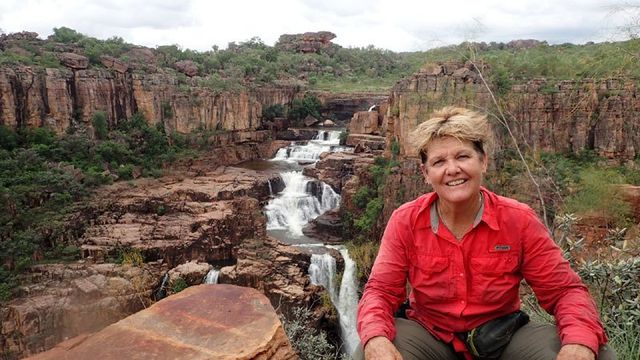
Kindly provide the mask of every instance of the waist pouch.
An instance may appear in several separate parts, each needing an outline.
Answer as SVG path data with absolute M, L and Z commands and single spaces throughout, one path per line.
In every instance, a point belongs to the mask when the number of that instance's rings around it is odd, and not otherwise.
M 512 337 L 519 328 L 525 325 L 529 322 L 529 316 L 521 310 L 513 313 L 491 320 L 475 328 L 468 332 L 464 340 L 470 353 L 477 358 L 486 359 L 496 359 L 500 357 L 504 349 L 509 343 Z

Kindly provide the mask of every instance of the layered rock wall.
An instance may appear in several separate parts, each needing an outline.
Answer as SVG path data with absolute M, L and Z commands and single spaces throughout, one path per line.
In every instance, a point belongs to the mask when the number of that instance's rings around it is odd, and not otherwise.
M 562 81 L 558 83 L 544 80 L 531 80 L 525 84 L 512 86 L 501 102 L 511 129 L 520 143 L 536 151 L 579 153 L 586 150 L 591 150 L 604 157 L 620 159 L 634 159 L 640 152 L 640 121 L 640 102 L 637 98 L 637 85 L 633 80 L 619 79 L 595 80 L 591 79 Z M 411 154 L 407 135 L 418 123 L 427 119 L 433 111 L 447 105 L 457 105 L 494 113 L 495 109 L 489 92 L 484 85 L 476 69 L 470 64 L 456 68 L 451 64 L 426 69 L 400 82 L 393 88 L 385 118 L 388 127 L 387 138 L 399 140 L 403 154 Z M 492 118 L 497 135 L 506 133 L 505 128 Z
M 13 128 L 48 126 L 60 134 L 73 124 L 90 125 L 90 119 L 96 111 L 105 111 L 110 124 L 114 125 L 138 111 L 142 112 L 150 124 L 164 123 L 165 130 L 187 133 L 197 129 L 236 131 L 241 130 L 255 130 L 260 128 L 262 107 L 280 103 L 290 103 L 298 91 L 292 87 L 271 87 L 241 91 L 237 93 L 223 92 L 207 87 L 198 86 L 200 78 L 181 80 L 173 73 L 134 73 L 130 71 L 122 72 L 115 69 L 43 69 L 21 66 L 0 68 L 0 124 Z

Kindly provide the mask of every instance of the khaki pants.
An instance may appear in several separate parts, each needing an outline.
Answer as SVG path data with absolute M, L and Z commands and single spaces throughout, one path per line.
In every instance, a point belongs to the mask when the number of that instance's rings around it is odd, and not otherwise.
M 555 325 L 530 323 L 517 330 L 499 360 L 555 360 L 560 348 L 560 342 Z M 454 352 L 451 346 L 436 339 L 418 323 L 407 319 L 395 318 L 397 334 L 394 344 L 405 360 L 458 360 L 462 358 Z M 607 346 L 602 346 L 598 355 L 598 360 L 616 360 L 616 355 L 614 350 Z M 356 360 L 364 359 L 361 346 L 352 357 Z

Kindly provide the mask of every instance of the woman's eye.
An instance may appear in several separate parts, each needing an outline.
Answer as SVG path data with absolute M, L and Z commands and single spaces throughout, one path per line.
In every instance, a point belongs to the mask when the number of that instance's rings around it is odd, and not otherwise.
M 437 160 L 433 162 L 432 165 L 433 166 L 437 166 L 442 164 L 443 162 L 443 160 Z
M 461 155 L 459 155 L 458 158 L 461 159 L 468 159 L 469 157 L 469 155 L 463 154 Z

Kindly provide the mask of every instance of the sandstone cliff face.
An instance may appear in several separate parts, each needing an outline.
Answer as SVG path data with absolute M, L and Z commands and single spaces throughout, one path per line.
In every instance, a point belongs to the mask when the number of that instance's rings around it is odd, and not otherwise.
M 585 79 L 578 81 L 563 81 L 557 84 L 541 80 L 532 80 L 525 84 L 513 86 L 505 97 L 505 114 L 509 114 L 509 123 L 517 139 L 537 151 L 553 151 L 578 153 L 585 150 L 591 150 L 604 157 L 620 159 L 634 159 L 640 152 L 640 124 L 636 120 L 640 114 L 640 103 L 636 98 L 637 88 L 634 82 L 622 79 L 594 80 Z M 408 134 L 421 120 L 427 119 L 432 111 L 447 105 L 459 105 L 492 111 L 493 106 L 489 95 L 473 65 L 460 66 L 456 70 L 454 64 L 443 66 L 430 67 L 400 82 L 393 88 L 385 121 L 388 125 L 387 138 L 399 140 L 403 154 L 410 150 Z M 496 132 L 503 133 L 501 126 L 496 123 Z
M 199 128 L 204 129 L 233 131 L 258 129 L 261 125 L 260 119 L 263 106 L 291 102 L 298 91 L 292 87 L 273 87 L 242 91 L 238 93 L 221 92 L 210 88 L 198 86 L 200 79 L 196 77 L 180 82 L 177 76 L 171 73 L 144 73 L 122 72 L 118 68 L 108 69 L 42 69 L 21 66 L 13 68 L 7 67 L 0 68 L 0 123 L 13 128 L 49 126 L 60 134 L 75 123 L 89 125 L 92 115 L 97 111 L 105 111 L 111 125 L 128 118 L 137 111 L 141 111 L 150 124 L 162 123 L 167 131 L 189 132 Z

